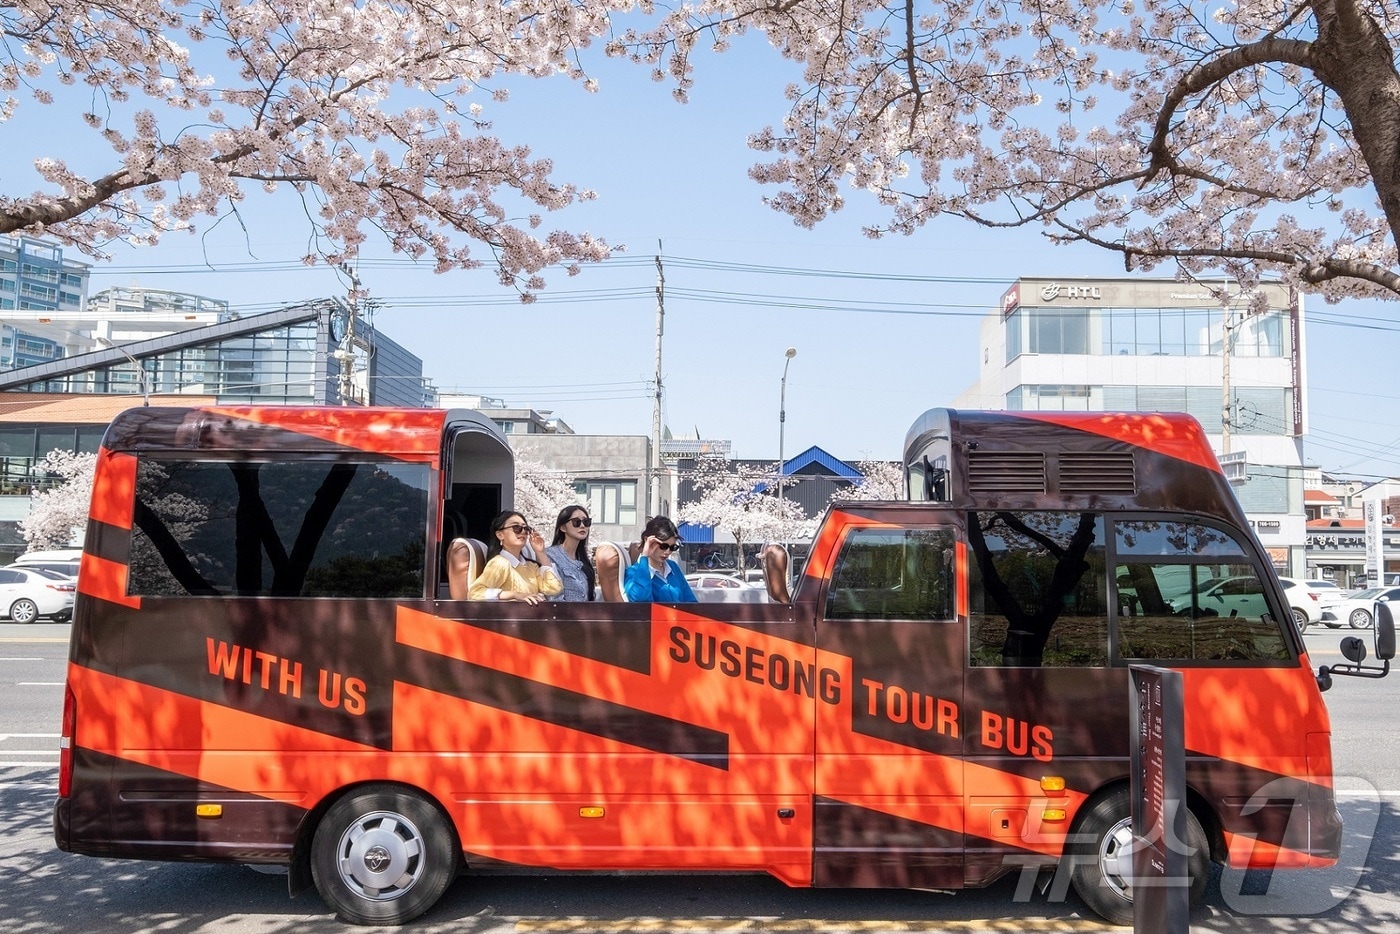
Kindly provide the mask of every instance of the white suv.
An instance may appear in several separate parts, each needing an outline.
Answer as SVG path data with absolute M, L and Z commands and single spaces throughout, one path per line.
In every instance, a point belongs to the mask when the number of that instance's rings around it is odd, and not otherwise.
M 1323 607 L 1318 589 L 1309 586 L 1307 582 L 1295 580 L 1290 578 L 1279 577 L 1288 600 L 1293 618 L 1300 632 L 1305 631 L 1312 624 L 1320 621 Z
M 58 572 L 74 579 L 77 578 L 83 551 L 79 549 L 61 549 L 55 550 L 30 552 L 17 557 L 11 566 L 21 568 L 31 568 L 36 567 Z

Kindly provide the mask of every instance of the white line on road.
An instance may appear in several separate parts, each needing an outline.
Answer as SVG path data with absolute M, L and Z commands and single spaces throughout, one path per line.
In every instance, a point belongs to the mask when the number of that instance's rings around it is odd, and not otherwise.
M 50 660 L 58 660 L 56 657 L 51 659 L 38 656 L 22 656 L 20 657 L 0 657 L 0 661 L 27 661 Z
M 65 682 L 60 681 L 58 682 L 17 682 L 15 686 L 63 686 Z

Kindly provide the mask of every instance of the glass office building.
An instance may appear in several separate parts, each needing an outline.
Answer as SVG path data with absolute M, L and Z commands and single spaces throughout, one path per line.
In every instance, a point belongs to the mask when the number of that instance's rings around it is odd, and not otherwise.
M 123 394 L 153 398 L 172 394 L 213 396 L 220 403 L 431 406 L 433 395 L 422 376 L 422 361 L 383 334 L 361 323 L 352 353 L 332 339 L 332 320 L 343 320 L 348 310 L 338 299 L 308 303 L 145 340 L 132 342 L 0 374 L 0 392 Z
M 999 306 L 983 319 L 979 334 L 979 379 L 953 403 L 964 408 L 1022 411 L 1184 411 L 1198 418 L 1219 455 L 1240 473 L 1235 491 L 1280 572 L 1303 576 L 1304 516 L 1302 497 L 1303 436 L 1307 433 L 1303 299 L 1279 283 L 1263 283 L 1247 293 L 1232 281 L 1187 281 L 1152 279 L 1058 279 L 1025 277 L 1017 280 L 1003 295 Z

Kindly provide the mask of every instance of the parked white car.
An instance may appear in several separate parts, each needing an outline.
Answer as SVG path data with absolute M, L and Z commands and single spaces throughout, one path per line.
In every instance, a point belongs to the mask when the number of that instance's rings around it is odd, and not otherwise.
M 686 579 L 694 590 L 715 588 L 728 589 L 744 589 L 762 585 L 761 580 L 755 583 L 743 580 L 731 574 L 727 574 L 711 572 L 701 572 L 687 575 Z
M 1400 587 L 1389 586 L 1369 588 L 1355 593 L 1349 597 L 1327 608 L 1323 620 L 1324 624 L 1332 628 L 1337 628 L 1345 624 L 1355 629 L 1369 629 L 1374 623 L 1374 605 L 1378 602 L 1400 602 Z
M 76 590 L 75 581 L 59 573 L 38 568 L 9 567 L 0 568 L 0 614 L 14 622 L 26 624 L 34 622 L 42 616 L 61 621 L 71 618 Z
M 1323 604 L 1318 590 L 1309 586 L 1306 582 L 1284 577 L 1280 577 L 1295 622 L 1300 632 L 1306 630 L 1310 624 L 1322 621 Z
M 27 568 L 42 568 L 60 573 L 75 579 L 78 575 L 82 554 L 82 549 L 60 549 L 54 550 L 28 552 L 16 558 L 12 566 Z

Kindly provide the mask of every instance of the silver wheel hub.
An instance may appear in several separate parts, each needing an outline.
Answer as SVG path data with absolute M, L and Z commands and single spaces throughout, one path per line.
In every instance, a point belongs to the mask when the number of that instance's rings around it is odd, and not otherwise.
M 342 834 L 337 846 L 337 864 L 342 881 L 353 891 L 365 898 L 380 901 L 402 897 L 422 876 L 424 839 L 416 825 L 401 814 L 385 811 L 376 811 L 361 816 Z
M 1098 860 L 1101 875 L 1106 886 L 1129 901 L 1132 897 L 1132 878 L 1133 844 L 1132 823 L 1130 817 L 1122 820 L 1112 826 L 1099 841 Z

